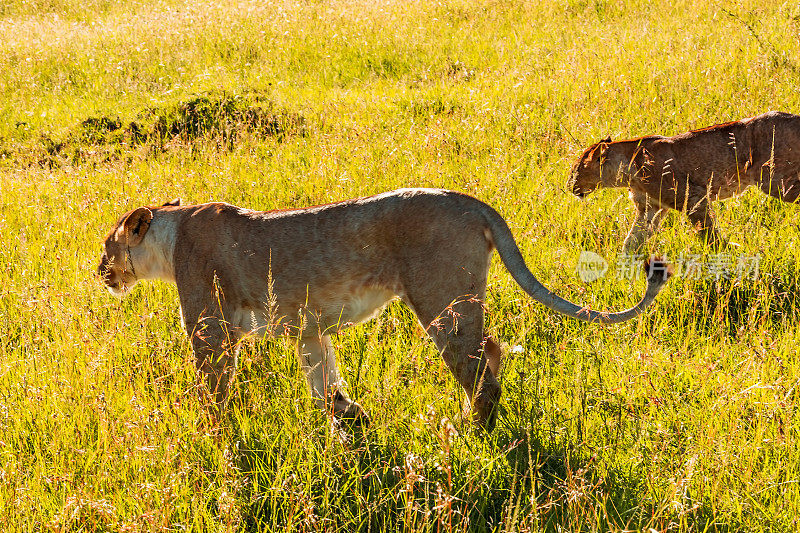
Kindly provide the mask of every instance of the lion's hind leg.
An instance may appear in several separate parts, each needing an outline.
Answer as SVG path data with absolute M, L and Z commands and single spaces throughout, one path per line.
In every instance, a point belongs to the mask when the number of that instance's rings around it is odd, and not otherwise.
M 778 173 L 779 178 L 775 176 L 762 179 L 759 183 L 759 188 L 765 193 L 786 202 L 795 203 L 800 199 L 800 170 L 795 164 L 794 172 L 797 174 L 789 178 L 781 177 L 791 173 Z
M 500 346 L 491 336 L 487 336 L 484 341 L 483 352 L 490 370 L 495 377 L 499 377 L 500 368 L 502 357 L 502 350 Z
M 709 204 L 708 196 L 704 196 L 696 201 L 689 204 L 687 213 L 688 217 L 701 238 L 715 250 L 724 249 L 725 243 L 717 231 L 713 212 Z
M 438 347 L 445 362 L 469 398 L 474 422 L 490 432 L 494 427 L 501 390 L 496 374 L 500 369 L 501 351 L 499 345 L 491 338 L 484 338 L 483 326 L 484 322 L 483 302 L 474 295 L 465 295 L 445 304 L 437 305 L 409 295 L 405 299 Z

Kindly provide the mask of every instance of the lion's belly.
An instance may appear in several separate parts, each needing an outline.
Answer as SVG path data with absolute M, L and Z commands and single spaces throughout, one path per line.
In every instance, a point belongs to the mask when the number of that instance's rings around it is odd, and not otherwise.
M 323 322 L 329 327 L 340 328 L 365 321 L 375 317 L 388 302 L 395 297 L 394 293 L 383 288 L 371 287 L 358 287 L 348 291 L 339 298 L 332 299 L 323 306 Z
M 391 291 L 377 287 L 340 287 L 330 290 L 319 290 L 308 295 L 308 301 L 278 301 L 274 309 L 268 311 L 243 308 L 237 311 L 231 322 L 244 331 L 262 336 L 287 334 L 296 334 L 301 323 L 306 327 L 332 332 L 373 318 L 396 295 Z

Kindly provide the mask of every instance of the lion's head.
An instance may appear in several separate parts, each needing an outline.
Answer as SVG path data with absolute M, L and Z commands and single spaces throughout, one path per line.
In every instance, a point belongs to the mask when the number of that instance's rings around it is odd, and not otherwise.
M 159 208 L 140 207 L 123 215 L 106 237 L 103 246 L 103 252 L 97 272 L 110 292 L 117 296 L 122 296 L 132 288 L 138 280 L 146 278 L 153 268 L 153 261 L 152 254 L 146 251 L 147 246 L 143 246 L 143 241 L 153 221 L 154 214 Z M 161 208 L 169 206 L 177 207 L 183 204 L 179 198 L 164 204 Z
M 611 141 L 609 137 L 594 144 L 585 150 L 577 162 L 573 165 L 567 185 L 570 190 L 577 196 L 582 198 L 604 185 L 603 176 L 603 168 L 606 158 L 606 152 Z
M 152 211 L 146 207 L 141 207 L 122 216 L 106 238 L 103 245 L 104 249 L 98 269 L 98 274 L 112 294 L 122 296 L 132 288 L 138 280 L 131 255 L 131 249 L 140 245 L 149 227 L 153 217 Z

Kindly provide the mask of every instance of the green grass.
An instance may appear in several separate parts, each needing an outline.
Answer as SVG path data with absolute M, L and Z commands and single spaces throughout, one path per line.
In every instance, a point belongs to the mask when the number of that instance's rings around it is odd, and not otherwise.
M 534 274 L 559 294 L 594 308 L 625 308 L 641 294 L 645 282 L 610 276 L 587 286 L 574 273 L 578 255 L 584 248 L 615 259 L 633 214 L 622 190 L 603 191 L 580 203 L 564 187 L 569 167 L 583 147 L 607 135 L 617 138 L 678 132 L 772 110 L 800 111 L 800 7 L 764 1 L 654 3 L 632 0 L 382 2 L 10 0 L 0 7 L 0 523 L 4 531 L 794 531 L 800 508 L 800 427 L 794 418 L 800 384 L 797 208 L 752 191 L 717 206 L 721 229 L 743 256 L 762 256 L 758 280 L 674 279 L 644 316 L 620 326 L 587 325 L 555 315 L 525 296 L 498 262 L 490 273 L 487 328 L 505 346 L 503 413 L 492 435 L 476 434 L 460 416 L 463 395 L 408 310 L 394 303 L 376 320 L 337 335 L 338 357 L 353 397 L 369 410 L 373 422 L 367 431 L 343 441 L 309 399 L 289 339 L 247 342 L 229 411 L 221 424 L 211 423 L 197 397 L 190 345 L 181 330 L 176 289 L 162 282 L 142 283 L 124 301 L 111 298 L 94 276 L 101 239 L 122 211 L 179 196 L 191 203 L 220 200 L 258 209 L 317 204 L 409 186 L 451 187 L 487 201 L 507 217 Z M 669 256 L 706 253 L 683 217 L 671 215 L 649 249 Z M 199 130 L 191 126 L 198 101 L 209 109 Z M 131 135 L 131 122 L 148 135 Z

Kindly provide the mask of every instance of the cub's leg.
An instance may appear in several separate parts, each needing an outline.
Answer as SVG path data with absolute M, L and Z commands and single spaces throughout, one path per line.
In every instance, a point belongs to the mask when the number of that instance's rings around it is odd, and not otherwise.
M 212 396 L 217 412 L 221 411 L 228 397 L 229 386 L 235 372 L 240 334 L 237 328 L 232 327 L 223 320 L 213 316 L 199 318 L 190 332 L 192 345 L 198 372 L 205 376 L 206 392 Z
M 791 203 L 797 202 L 800 197 L 800 167 L 795 165 L 791 172 L 783 172 L 785 169 L 769 169 L 766 163 L 762 169 L 762 178 L 759 183 L 761 190 L 769 195 Z M 794 177 L 786 178 L 787 175 Z M 771 172 L 773 177 L 769 178 Z
M 326 411 L 332 409 L 334 416 L 340 419 L 352 420 L 360 424 L 368 423 L 368 416 L 360 405 L 352 401 L 345 392 L 345 383 L 339 373 L 335 358 L 335 352 L 329 334 L 312 333 L 307 329 L 298 340 L 297 351 L 299 363 L 306 377 L 311 395 L 317 406 Z
M 666 209 L 657 207 L 645 194 L 631 193 L 631 198 L 634 203 L 636 213 L 636 217 L 630 230 L 624 242 L 624 253 L 630 255 L 641 253 L 647 239 L 654 235 L 666 214 Z
M 695 196 L 695 202 L 690 201 L 687 207 L 687 214 L 690 220 L 698 232 L 700 237 L 713 248 L 718 250 L 724 246 L 724 242 L 716 231 L 713 213 L 709 205 L 709 201 L 707 195 L 698 198 Z
M 475 297 L 466 295 L 457 299 L 455 303 L 427 302 L 424 298 L 409 294 L 405 299 L 436 344 L 446 364 L 468 395 L 475 423 L 489 431 L 494 428 L 496 417 L 496 411 L 501 394 L 501 389 L 495 373 L 499 371 L 501 355 L 500 347 L 492 338 L 484 339 L 483 335 L 484 313 L 482 303 Z

